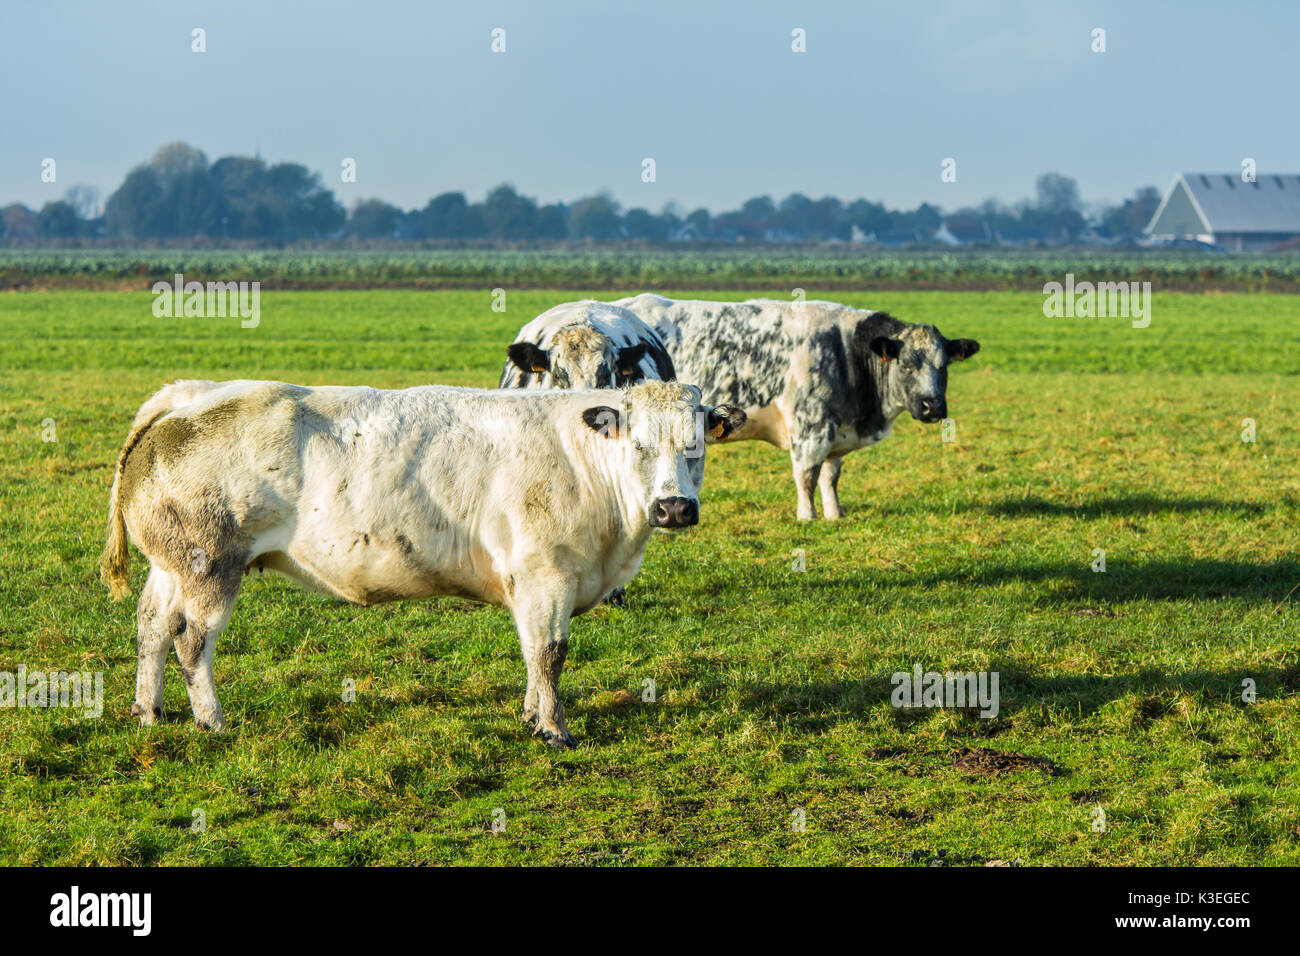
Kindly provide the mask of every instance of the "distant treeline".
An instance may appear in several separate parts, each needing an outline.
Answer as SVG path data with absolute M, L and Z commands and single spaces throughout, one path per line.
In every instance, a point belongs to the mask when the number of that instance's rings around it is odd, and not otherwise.
M 1076 181 L 1056 173 L 1044 173 L 1035 182 L 1035 198 L 1008 207 L 994 200 L 947 214 L 927 202 L 908 212 L 865 199 L 810 198 L 796 192 L 777 202 L 766 196 L 752 198 L 736 210 L 714 214 L 704 207 L 687 212 L 670 203 L 657 213 L 638 207 L 624 210 L 605 193 L 545 206 L 504 183 L 490 191 L 482 202 L 470 202 L 462 192 L 447 192 L 431 198 L 423 208 L 405 211 L 379 199 L 362 199 L 346 210 L 319 175 L 296 163 L 269 164 L 257 157 L 226 156 L 210 164 L 202 152 L 181 142 L 161 147 L 149 162 L 135 167 L 102 206 L 96 191 L 76 186 L 62 199 L 50 201 L 36 211 L 16 203 L 0 209 L 0 238 L 19 241 L 106 237 L 130 240 L 197 239 L 278 243 L 347 238 L 414 240 L 494 240 L 504 242 L 550 240 L 684 242 L 794 242 L 839 240 L 897 245 L 922 244 L 1074 243 L 1098 239 L 1121 240 L 1139 237 L 1159 202 L 1159 192 L 1145 186 L 1122 204 L 1085 217 Z

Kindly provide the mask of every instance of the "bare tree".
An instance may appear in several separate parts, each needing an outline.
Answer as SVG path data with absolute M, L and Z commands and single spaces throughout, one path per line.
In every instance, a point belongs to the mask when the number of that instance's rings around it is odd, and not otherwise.
M 65 195 L 65 200 L 74 210 L 79 219 L 86 220 L 96 219 L 102 211 L 99 191 L 96 187 L 85 185 L 77 185 L 70 188 Z

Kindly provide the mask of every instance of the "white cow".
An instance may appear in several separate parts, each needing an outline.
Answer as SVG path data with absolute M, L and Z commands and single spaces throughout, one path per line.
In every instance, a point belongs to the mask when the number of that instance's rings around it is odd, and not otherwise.
M 739 409 L 702 407 L 697 388 L 653 381 L 618 392 L 484 390 L 429 386 L 394 391 L 245 381 L 204 385 L 187 404 L 171 406 L 184 387 L 157 396 L 154 414 L 132 428 L 117 462 L 101 573 L 115 598 L 128 593 L 129 540 L 137 545 L 152 565 L 138 607 L 138 667 L 135 712 L 146 725 L 161 716 L 165 656 L 175 643 L 196 720 L 202 728 L 225 728 L 211 673 L 215 645 L 234 608 L 243 574 L 251 568 L 273 570 L 360 606 L 447 593 L 503 606 L 514 616 L 528 673 L 523 719 L 552 746 L 573 746 L 557 691 L 571 616 L 589 609 L 637 571 L 652 528 L 683 528 L 697 522 L 704 444 L 724 437 L 744 422 Z

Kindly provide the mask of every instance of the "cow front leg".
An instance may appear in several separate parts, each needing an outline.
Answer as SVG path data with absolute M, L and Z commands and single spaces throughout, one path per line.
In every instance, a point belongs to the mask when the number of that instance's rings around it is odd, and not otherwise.
M 844 513 L 839 501 L 837 487 L 842 465 L 842 456 L 835 456 L 827 459 L 822 466 L 819 479 L 819 489 L 825 518 L 831 520 L 842 518 Z
M 814 510 L 813 497 L 822 463 L 809 465 L 798 460 L 793 460 L 793 472 L 796 489 L 797 501 L 797 518 L 801 521 L 813 520 L 815 516 Z
M 184 616 L 183 604 L 179 587 L 173 575 L 154 564 L 143 588 L 137 610 L 137 685 L 135 699 L 131 711 L 145 725 L 151 725 L 162 716 L 166 660 L 176 634 L 183 630 Z
M 572 607 L 572 586 L 567 584 L 562 595 L 557 598 L 554 594 L 523 601 L 513 610 L 527 673 L 528 683 L 524 698 L 523 720 L 532 726 L 534 734 L 543 737 L 550 746 L 560 748 L 576 746 L 576 740 L 568 730 L 559 694 L 559 681 L 567 653 L 569 619 Z

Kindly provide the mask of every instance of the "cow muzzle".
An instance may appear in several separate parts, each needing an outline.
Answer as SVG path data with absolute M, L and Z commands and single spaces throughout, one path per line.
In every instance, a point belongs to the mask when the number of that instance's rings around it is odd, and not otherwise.
M 699 518 L 698 501 L 682 497 L 657 498 L 650 505 L 649 524 L 654 528 L 683 528 L 697 525 Z
M 946 400 L 942 397 L 920 399 L 918 405 L 918 413 L 915 417 L 922 422 L 931 423 L 944 419 L 947 415 Z

